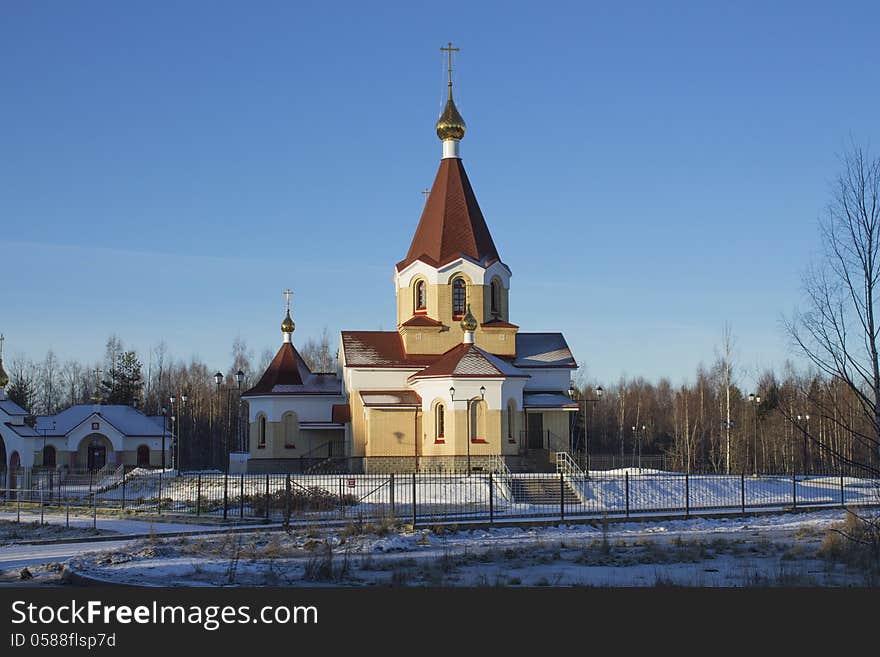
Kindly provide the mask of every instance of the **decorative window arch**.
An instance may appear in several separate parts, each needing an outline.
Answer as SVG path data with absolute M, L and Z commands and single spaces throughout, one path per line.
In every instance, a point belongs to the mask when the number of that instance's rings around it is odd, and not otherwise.
M 296 413 L 291 411 L 284 414 L 282 421 L 284 447 L 288 449 L 295 449 L 295 440 L 298 427 L 298 419 Z
M 491 314 L 496 317 L 501 315 L 501 294 L 502 286 L 500 280 L 496 277 L 492 279 L 490 286 L 490 306 Z
M 486 442 L 486 405 L 485 401 L 479 399 L 471 400 L 469 411 L 469 440 L 472 442 Z
M 422 279 L 416 281 L 414 288 L 414 311 L 425 311 L 427 306 L 427 289 L 426 282 Z
M 48 445 L 43 450 L 42 461 L 43 459 L 43 467 L 50 468 L 56 468 L 56 451 L 54 446 Z
M 435 442 L 444 442 L 445 432 L 445 407 L 443 403 L 438 403 L 435 408 Z
M 453 316 L 455 317 L 464 315 L 466 311 L 467 295 L 467 288 L 465 280 L 460 277 L 456 277 L 452 283 L 452 308 Z
M 266 418 L 263 414 L 258 417 L 258 438 L 257 449 L 264 449 L 266 446 L 266 439 L 267 425 Z
M 146 445 L 140 445 L 137 449 L 137 467 L 150 467 L 150 448 Z

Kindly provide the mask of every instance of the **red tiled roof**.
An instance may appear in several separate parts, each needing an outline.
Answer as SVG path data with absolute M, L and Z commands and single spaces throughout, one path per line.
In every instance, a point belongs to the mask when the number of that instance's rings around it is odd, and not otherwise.
M 256 385 L 244 393 L 243 397 L 262 395 L 285 394 L 340 394 L 340 383 L 335 374 L 313 374 L 297 351 L 291 343 L 283 343 L 277 353 Z
M 415 391 L 409 390 L 368 390 L 359 393 L 365 407 L 384 407 L 388 406 L 411 407 L 417 407 L 421 406 L 421 398 Z
M 396 331 L 342 331 L 342 343 L 346 366 L 353 367 L 394 367 L 418 369 L 436 361 L 440 356 L 428 354 L 406 354 L 400 334 Z
M 465 344 L 459 345 L 448 351 L 438 360 L 421 371 L 409 377 L 410 381 L 422 378 L 443 377 L 470 377 L 489 378 L 528 377 L 529 375 L 520 371 L 508 362 L 487 352 L 473 344 Z
M 456 158 L 443 158 L 406 258 L 397 265 L 398 272 L 416 260 L 421 260 L 434 267 L 439 267 L 464 256 L 486 265 L 501 260 L 460 159 Z
M 416 315 L 401 324 L 402 327 L 439 327 L 443 326 L 442 322 L 424 315 Z

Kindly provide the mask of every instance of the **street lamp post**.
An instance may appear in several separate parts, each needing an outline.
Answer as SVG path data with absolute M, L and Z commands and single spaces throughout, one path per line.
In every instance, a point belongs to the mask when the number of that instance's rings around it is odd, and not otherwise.
M 806 476 L 807 472 L 808 450 L 807 442 L 808 436 L 808 431 L 806 427 L 808 424 L 810 418 L 809 414 L 799 415 L 797 417 L 799 427 L 801 430 L 803 437 L 803 454 L 802 461 L 803 475 Z
M 596 395 L 596 399 L 587 399 L 585 395 L 583 400 L 584 404 L 583 416 L 584 436 L 584 467 L 585 471 L 589 471 L 588 431 L 587 426 L 587 404 L 592 403 L 596 403 L 600 401 L 604 393 L 604 389 L 600 386 L 595 389 Z M 572 382 L 569 388 L 570 398 L 574 399 L 577 390 Z
M 758 431 L 758 408 L 761 401 L 761 398 L 759 394 L 751 393 L 748 396 L 749 402 L 753 405 L 754 411 L 754 432 L 753 455 L 753 476 L 757 476 L 757 453 Z
M 161 464 L 163 471 L 166 467 L 166 425 L 167 413 L 168 409 L 163 406 L 161 410 L 162 415 L 163 419 L 163 429 L 161 451 Z
M 237 439 L 238 447 L 241 452 L 245 451 L 242 441 L 241 420 L 241 387 L 245 377 L 244 372 L 240 369 L 235 373 L 235 378 L 237 383 L 238 393 L 237 422 Z
M 212 376 L 216 386 L 217 410 L 216 414 L 218 418 L 221 414 L 221 400 L 220 391 L 223 380 L 223 373 L 219 371 Z M 218 424 L 214 418 L 214 413 L 212 409 L 211 418 L 212 422 L 211 439 L 212 443 L 211 456 L 212 462 L 216 463 L 213 459 L 216 457 L 215 445 L 218 441 L 216 439 L 216 428 Z M 228 455 L 226 459 L 228 461 Z
M 188 398 L 188 394 L 185 392 L 180 396 L 182 408 L 179 409 L 180 417 L 177 444 L 177 462 L 178 470 L 182 469 L 182 434 L 185 423 L 185 417 Z
M 468 401 L 468 434 L 466 444 L 466 464 L 468 477 L 471 473 L 470 452 L 470 444 L 473 438 L 472 434 L 476 432 L 476 427 L 471 426 L 472 423 L 470 419 L 470 404 L 474 402 L 474 399 L 461 399 L 455 400 L 455 390 L 454 386 L 449 387 L 450 400 L 453 404 L 456 401 Z M 485 386 L 481 386 L 480 389 L 481 401 L 483 401 L 485 397 Z
M 172 471 L 177 469 L 176 453 L 177 439 L 177 433 L 175 424 L 176 416 L 174 410 L 174 405 L 177 400 L 176 395 L 173 394 L 169 396 L 170 408 L 171 432 L 172 436 L 171 463 Z
M 637 426 L 632 426 L 632 430 L 634 438 L 633 447 L 633 466 L 636 466 L 636 458 L 638 458 L 638 469 L 641 470 L 641 464 L 642 434 L 645 434 L 646 430 L 646 425 L 641 425 L 641 432 L 639 432 Z

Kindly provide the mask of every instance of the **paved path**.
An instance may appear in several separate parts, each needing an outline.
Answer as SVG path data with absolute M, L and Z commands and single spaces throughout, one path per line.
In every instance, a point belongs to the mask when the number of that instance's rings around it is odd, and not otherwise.
M 135 519 L 115 517 L 106 517 L 98 515 L 96 523 L 97 529 L 116 532 L 120 534 L 148 534 L 152 532 L 158 534 L 170 534 L 182 532 L 205 531 L 220 529 L 217 524 L 205 524 L 156 521 L 148 519 Z M 89 515 L 70 515 L 70 527 L 85 528 L 91 528 L 93 524 L 93 517 Z M 49 524 L 57 524 L 64 525 L 67 521 L 66 515 L 62 513 L 53 513 L 44 515 L 43 522 Z M 27 523 L 40 521 L 40 515 L 28 513 L 21 516 L 21 521 Z M 16 512 L 0 512 L 0 520 L 15 521 L 17 517 Z

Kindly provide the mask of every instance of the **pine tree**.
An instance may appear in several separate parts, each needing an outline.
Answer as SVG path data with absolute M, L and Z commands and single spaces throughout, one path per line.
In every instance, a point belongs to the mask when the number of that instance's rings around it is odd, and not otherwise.
M 117 352 L 114 363 L 108 372 L 109 377 L 102 382 L 104 400 L 109 404 L 118 404 L 131 405 L 135 402 L 141 402 L 143 382 L 142 365 L 134 351 Z

